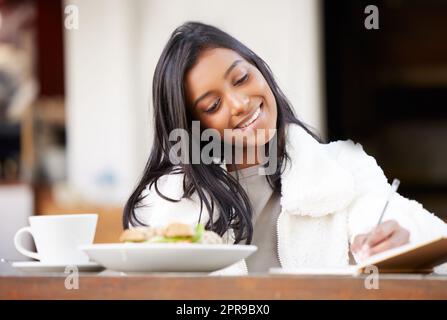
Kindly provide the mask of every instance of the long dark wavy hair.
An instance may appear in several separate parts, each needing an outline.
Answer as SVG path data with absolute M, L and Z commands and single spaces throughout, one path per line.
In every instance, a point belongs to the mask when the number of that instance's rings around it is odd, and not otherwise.
M 130 226 L 143 225 L 136 215 L 134 209 L 140 206 L 143 199 L 141 193 L 148 186 L 155 185 L 156 192 L 167 201 L 179 201 L 179 199 L 171 199 L 162 194 L 157 187 L 157 180 L 165 174 L 184 173 L 182 198 L 190 198 L 195 191 L 200 199 L 201 217 L 204 205 L 210 215 L 206 228 L 222 235 L 229 229 L 234 229 L 235 244 L 244 240 L 250 244 L 253 236 L 252 207 L 247 194 L 237 180 L 218 164 L 190 164 L 182 163 L 174 166 L 169 159 L 170 148 L 177 142 L 169 141 L 169 133 L 175 129 L 184 129 L 191 135 L 192 117 L 187 107 L 184 76 L 195 64 L 200 53 L 205 49 L 218 48 L 225 48 L 233 50 L 260 71 L 271 88 L 277 103 L 276 145 L 278 158 L 275 174 L 265 176 L 275 192 L 279 192 L 281 187 L 280 177 L 286 162 L 290 160 L 286 151 L 285 125 L 292 124 L 299 125 L 315 138 L 320 139 L 296 117 L 290 103 L 278 86 L 268 65 L 250 49 L 233 37 L 218 28 L 198 22 L 187 22 L 175 29 L 163 50 L 156 67 L 153 79 L 153 100 L 155 133 L 151 152 L 142 176 L 125 205 L 123 216 L 123 225 L 125 229 Z M 217 208 L 217 217 L 213 216 Z

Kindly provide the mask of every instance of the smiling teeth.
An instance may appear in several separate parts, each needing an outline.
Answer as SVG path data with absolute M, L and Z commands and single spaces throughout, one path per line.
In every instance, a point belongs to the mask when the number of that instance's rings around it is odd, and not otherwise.
M 258 107 L 257 111 L 245 122 L 243 124 L 239 125 L 239 128 L 244 128 L 248 126 L 252 123 L 259 117 L 260 113 L 260 107 Z

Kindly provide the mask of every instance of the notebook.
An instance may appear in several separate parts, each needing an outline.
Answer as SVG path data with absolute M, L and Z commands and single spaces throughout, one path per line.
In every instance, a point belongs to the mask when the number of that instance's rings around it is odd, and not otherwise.
M 357 265 L 339 268 L 300 268 L 294 269 L 274 268 L 270 269 L 270 274 L 285 274 L 308 275 L 358 275 L 364 273 L 371 273 L 366 269 L 369 266 L 376 266 L 381 273 L 429 273 L 433 272 L 433 268 L 439 265 L 447 262 L 447 237 L 445 236 L 414 244 L 409 244 L 377 254 L 365 260 Z

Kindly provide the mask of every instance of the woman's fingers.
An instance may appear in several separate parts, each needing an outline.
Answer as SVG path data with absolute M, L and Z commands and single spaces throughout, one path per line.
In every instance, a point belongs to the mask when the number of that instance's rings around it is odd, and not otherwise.
M 382 242 L 391 237 L 395 231 L 396 232 L 400 227 L 399 224 L 394 220 L 390 220 L 382 223 L 373 230 L 370 234 L 365 243 L 366 248 L 372 248 Z
M 354 240 L 351 245 L 351 252 L 355 253 L 361 250 L 362 247 L 365 242 L 366 239 L 368 235 L 366 234 L 360 234 L 355 237 Z
M 409 242 L 409 238 L 410 234 L 409 233 L 406 229 L 400 228 L 399 230 L 393 233 L 391 237 L 369 249 L 369 255 L 374 255 L 381 252 L 394 248 L 398 247 L 405 244 Z
M 357 255 L 355 256 L 362 260 L 372 255 L 400 246 L 409 242 L 410 233 L 405 229 L 400 226 L 395 220 L 388 220 L 390 221 L 383 222 L 368 234 L 363 234 L 356 236 L 351 246 L 351 252 Z

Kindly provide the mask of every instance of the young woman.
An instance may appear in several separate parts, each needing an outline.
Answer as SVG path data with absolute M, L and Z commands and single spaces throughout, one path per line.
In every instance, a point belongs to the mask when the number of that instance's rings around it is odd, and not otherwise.
M 447 234 L 447 225 L 416 202 L 396 194 L 390 202 L 383 223 L 375 227 L 390 189 L 387 179 L 375 160 L 364 152 L 361 146 L 350 141 L 340 141 L 324 144 L 295 116 L 291 105 L 278 86 L 267 64 L 245 45 L 221 30 L 201 23 L 190 22 L 176 28 L 164 49 L 156 67 L 153 83 L 153 100 L 155 135 L 152 150 L 142 177 L 125 206 L 123 221 L 124 229 L 139 225 L 163 226 L 175 221 L 193 224 L 204 223 L 207 229 L 215 231 L 229 243 L 250 243 L 258 246 L 258 251 L 247 259 L 227 269 L 233 272 L 266 271 L 271 267 L 338 267 L 356 263 L 351 254 L 360 259 L 411 242 L 415 242 L 439 234 Z M 171 141 L 170 133 L 177 129 L 182 129 L 192 136 L 193 121 L 200 121 L 200 130 L 213 129 L 218 132 L 221 145 L 230 145 L 232 149 L 242 151 L 242 160 L 237 164 L 227 163 L 225 154 L 220 156 L 219 161 L 210 163 L 186 161 L 174 165 L 170 153 L 177 141 Z M 263 147 L 268 148 L 267 164 L 256 156 L 255 161 L 248 161 L 248 152 Z M 274 167 L 267 176 L 260 174 L 260 167 Z M 231 138 L 225 137 L 224 132 L 230 132 Z M 259 129 L 264 129 L 265 134 L 258 134 Z M 201 152 L 205 144 L 198 143 Z M 195 142 L 191 138 L 188 147 Z

